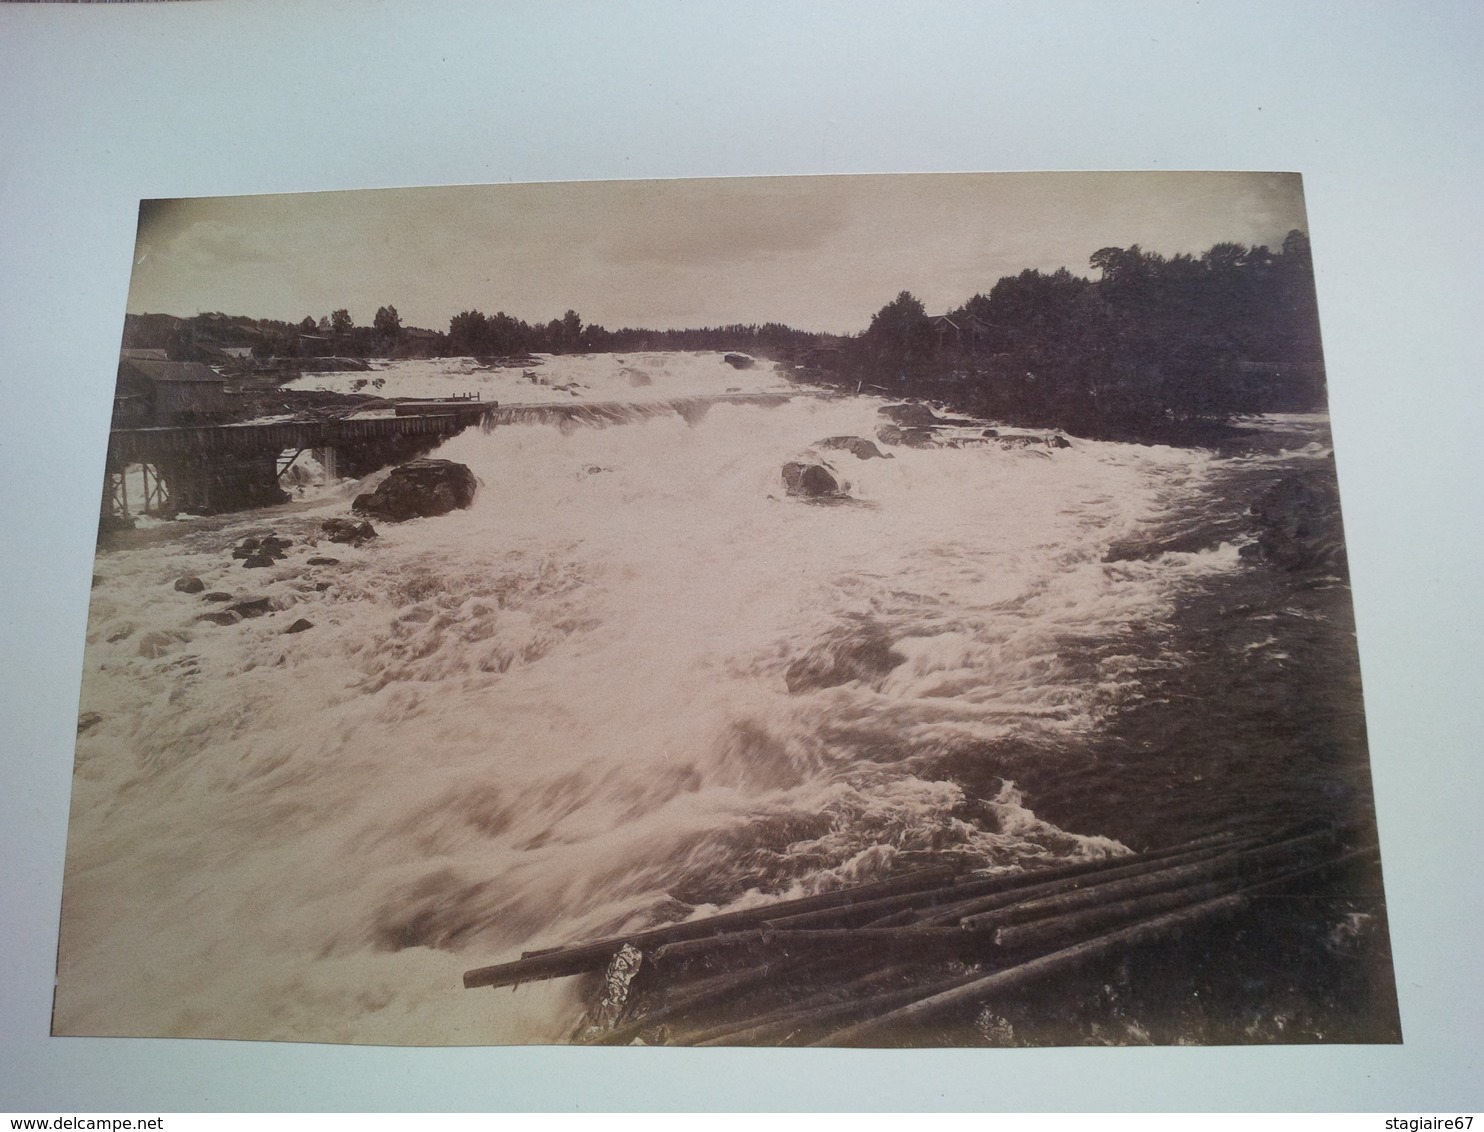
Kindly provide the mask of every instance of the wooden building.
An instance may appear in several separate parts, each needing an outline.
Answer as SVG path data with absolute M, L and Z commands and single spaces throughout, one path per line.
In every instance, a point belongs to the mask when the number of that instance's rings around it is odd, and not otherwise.
M 211 423 L 228 419 L 232 414 L 232 403 L 225 390 L 226 379 L 203 363 L 166 361 L 134 356 L 146 351 L 126 351 L 120 362 L 114 400 L 113 429 L 167 427 Z

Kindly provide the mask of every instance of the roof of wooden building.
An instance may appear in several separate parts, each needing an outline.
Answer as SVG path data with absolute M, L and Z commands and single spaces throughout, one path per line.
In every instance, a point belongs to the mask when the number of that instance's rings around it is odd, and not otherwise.
M 226 379 L 203 363 L 146 360 L 125 358 L 121 363 L 121 371 L 130 371 L 154 383 L 181 382 L 223 384 Z

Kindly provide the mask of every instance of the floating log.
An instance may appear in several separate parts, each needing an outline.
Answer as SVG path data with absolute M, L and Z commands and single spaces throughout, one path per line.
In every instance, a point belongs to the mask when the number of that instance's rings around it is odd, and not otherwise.
M 1052 893 L 1036 899 L 1021 901 L 1002 908 L 961 917 L 959 923 L 966 928 L 983 929 L 1059 915 L 1092 906 L 1203 882 L 1224 875 L 1237 875 L 1244 869 L 1256 871 L 1271 863 L 1280 863 L 1328 838 L 1326 834 L 1314 834 L 1277 843 L 1220 855 L 1193 863 L 1164 868 L 1065 892 Z
M 672 924 L 597 941 L 531 955 L 509 962 L 470 970 L 462 977 L 465 988 L 497 987 L 582 973 L 602 968 L 625 942 L 643 949 L 757 925 L 784 908 L 802 911 L 851 903 L 887 894 L 939 886 L 956 874 L 952 867 L 944 866 L 920 870 L 887 879 L 829 893 Z
M 815 1046 L 854 1045 L 896 1027 L 911 1025 L 955 1007 L 984 1000 L 997 993 L 1018 988 L 1127 948 L 1150 942 L 1181 929 L 1238 913 L 1246 906 L 1246 898 L 1235 893 L 1150 919 L 1123 929 L 1051 953 L 983 977 L 971 977 L 952 986 L 832 1034 L 811 1044 Z
M 953 907 L 969 898 L 1009 892 L 1021 892 L 1035 886 L 1101 876 L 1126 875 L 1154 869 L 1170 863 L 1170 858 L 1189 856 L 1192 860 L 1255 842 L 1251 838 L 1236 842 L 1229 835 L 1217 835 L 1182 845 L 1138 855 L 1118 856 L 1015 873 L 956 878 L 951 885 L 921 893 L 892 896 L 826 909 L 795 912 L 778 905 L 776 916 L 764 921 L 765 926 L 781 929 L 819 928 L 856 921 L 859 927 L 895 927 L 934 907 L 943 909 L 941 916 L 926 914 L 921 922 L 950 923 L 959 917 L 948 914 Z
M 566 947 L 527 952 L 517 961 L 466 972 L 465 986 L 496 986 L 599 970 L 625 945 L 643 949 L 646 978 L 640 993 L 620 1009 L 591 1015 L 612 1025 L 604 1032 L 587 1027 L 582 1044 L 624 1044 L 638 1037 L 676 1044 L 857 1043 L 961 1003 L 1015 989 L 1121 949 L 1130 949 L 1281 892 L 1308 876 L 1378 857 L 1374 844 L 1353 848 L 1344 830 L 1309 825 L 1257 837 L 1222 834 L 1143 854 L 992 876 L 959 876 L 952 867 L 927 869 L 863 885 Z M 971 974 L 943 964 L 948 957 L 978 964 Z
M 935 944 L 956 946 L 975 941 L 979 933 L 959 927 L 949 927 L 928 930 L 901 928 L 872 929 L 861 928 L 782 930 L 754 929 L 666 944 L 657 950 L 654 957 L 657 964 L 689 960 L 704 956 L 709 957 L 735 950 L 774 950 L 836 948 L 858 943 L 888 948 L 905 946 L 912 949 L 921 949 Z
M 1099 905 L 1083 910 L 992 929 L 995 946 L 1008 949 L 1054 944 L 1093 931 L 1225 895 L 1235 890 L 1240 882 L 1230 879 L 1224 882 L 1212 882 Z
M 1104 869 L 1092 874 L 1055 879 L 1042 884 L 990 893 L 941 907 L 920 917 L 915 925 L 923 928 L 959 922 L 966 917 L 1029 900 L 1074 892 L 1087 891 L 1113 883 L 1188 865 L 1220 859 L 1257 844 L 1250 839 L 1237 842 L 1133 859 L 1116 868 Z
M 857 997 L 895 979 L 902 979 L 909 968 L 906 964 L 879 969 L 854 980 L 809 996 L 799 1001 L 747 1020 L 729 1023 L 694 1032 L 688 1036 L 690 1043 L 699 1046 L 717 1046 L 760 1043 L 766 1041 L 780 1040 L 809 1022 L 822 1016 L 834 1019 L 849 1016 L 839 1011 L 861 1009 L 864 1003 L 876 1000 L 874 996 Z
M 729 1034 L 726 1041 L 713 1038 L 708 1044 L 717 1045 L 760 1041 L 781 1035 L 786 1036 L 805 1029 L 829 1026 L 863 1015 L 892 1011 L 936 994 L 951 990 L 983 976 L 981 972 L 970 975 L 957 975 L 917 982 L 906 987 L 873 995 L 862 999 L 829 1001 L 806 1009 L 776 1013 L 766 1025 Z M 892 974 L 901 974 L 901 969 L 893 969 Z

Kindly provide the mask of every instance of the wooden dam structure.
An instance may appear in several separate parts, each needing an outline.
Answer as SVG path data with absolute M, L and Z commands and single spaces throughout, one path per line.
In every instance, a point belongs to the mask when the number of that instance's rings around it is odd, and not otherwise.
M 131 513 L 127 469 L 139 467 L 146 512 L 177 511 L 208 514 L 272 505 L 289 499 L 280 485 L 281 477 L 305 451 L 315 452 L 333 475 L 343 467 L 352 474 L 366 474 L 378 467 L 417 455 L 482 420 L 497 407 L 494 403 L 461 401 L 402 406 L 390 414 L 112 429 L 109 437 L 102 511 L 104 518 L 125 518 Z
M 424 454 L 442 441 L 476 424 L 486 429 L 516 423 L 596 427 L 675 413 L 694 424 L 716 403 L 776 405 L 791 399 L 791 393 L 733 393 L 642 402 L 565 402 L 506 405 L 460 397 L 434 401 L 403 401 L 372 412 L 233 422 L 206 421 L 112 428 L 109 437 L 102 514 L 105 523 L 125 519 L 140 509 L 152 514 L 184 512 L 204 515 L 273 505 L 289 499 L 280 481 L 302 453 L 312 452 L 331 475 L 364 476 L 384 466 Z M 135 497 L 130 499 L 130 468 L 134 473 Z

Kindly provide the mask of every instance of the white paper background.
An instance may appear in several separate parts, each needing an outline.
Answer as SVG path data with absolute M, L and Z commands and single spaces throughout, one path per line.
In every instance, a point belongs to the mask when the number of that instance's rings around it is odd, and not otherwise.
M 1424 4 L 1156 3 L 595 4 L 199 0 L 161 5 L 5 5 L 0 8 L 0 490 L 6 547 L 0 597 L 5 673 L 0 698 L 0 1110 L 803 1108 L 1468 1110 L 1481 1108 L 1481 688 L 1481 387 L 1477 364 L 1484 255 L 1484 10 L 1470 0 Z M 930 1052 L 515 1050 L 416 1051 L 239 1043 L 55 1039 L 47 1037 L 76 705 L 104 442 L 139 198 L 446 183 L 672 176 L 1090 168 L 1216 168 L 1302 171 L 1306 185 L 1354 582 L 1405 1045 L 1400 1047 Z

